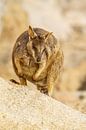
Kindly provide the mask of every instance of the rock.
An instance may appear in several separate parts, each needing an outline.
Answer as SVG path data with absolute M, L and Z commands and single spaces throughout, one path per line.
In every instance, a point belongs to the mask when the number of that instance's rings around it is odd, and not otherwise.
M 57 101 L 52 98 L 40 93 L 39 91 L 35 90 L 33 86 L 32 85 L 26 86 L 18 86 L 9 82 L 5 81 L 4 79 L 0 78 L 0 130 L 58 130 L 86 130 L 86 115 L 74 110 L 71 108 Z
M 70 106 L 75 109 L 79 111 L 81 111 L 81 112 L 86 114 L 86 91 L 79 91 L 71 92 L 65 91 L 67 92 L 62 91 L 64 92 L 59 92 L 55 91 L 54 94 L 54 96 L 53 97 L 59 101 L 69 106 Z

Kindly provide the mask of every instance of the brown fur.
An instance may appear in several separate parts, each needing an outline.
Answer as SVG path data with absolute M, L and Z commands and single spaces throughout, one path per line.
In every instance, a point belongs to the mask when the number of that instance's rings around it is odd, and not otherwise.
M 20 80 L 20 84 L 24 85 L 28 85 L 27 84 L 26 80 L 30 81 L 37 85 L 37 88 L 42 92 L 51 95 L 52 93 L 53 88 L 55 84 L 58 80 L 63 63 L 63 55 L 62 51 L 60 47 L 59 41 L 53 35 L 47 31 L 44 30 L 40 28 L 33 28 L 33 30 L 31 26 L 29 26 L 29 29 L 19 36 L 17 40 L 13 49 L 12 58 L 13 65 L 14 69 Z

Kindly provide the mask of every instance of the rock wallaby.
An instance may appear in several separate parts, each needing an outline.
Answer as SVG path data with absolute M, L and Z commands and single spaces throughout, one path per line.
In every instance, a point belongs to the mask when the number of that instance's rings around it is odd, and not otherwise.
M 12 59 L 13 65 L 15 72 L 19 78 L 20 82 L 19 84 L 23 85 L 27 85 L 27 80 L 32 82 L 33 83 L 37 85 L 37 89 L 44 93 L 45 93 L 51 96 L 53 89 L 55 85 L 58 81 L 63 64 L 63 53 L 60 46 L 59 40 L 55 38 L 55 37 L 52 33 L 40 28 L 32 28 L 30 25 L 28 29 L 18 37 L 14 46 L 12 54 Z M 14 80 L 11 80 L 17 83 L 19 83 Z

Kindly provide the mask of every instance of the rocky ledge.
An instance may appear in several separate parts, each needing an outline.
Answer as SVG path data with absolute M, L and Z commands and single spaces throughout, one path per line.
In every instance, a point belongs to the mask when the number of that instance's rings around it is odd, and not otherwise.
M 86 115 L 81 113 L 78 111 L 74 110 L 71 108 L 61 103 L 56 100 L 41 93 L 32 87 L 32 85 L 26 86 L 18 86 L 8 81 L 3 80 L 5 79 L 0 78 L 0 130 L 86 130 Z

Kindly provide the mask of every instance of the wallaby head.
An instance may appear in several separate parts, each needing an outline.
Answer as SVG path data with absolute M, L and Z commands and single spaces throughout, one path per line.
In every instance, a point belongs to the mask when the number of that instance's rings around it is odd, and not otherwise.
M 41 36 L 37 34 L 36 33 L 32 27 L 30 25 L 28 31 L 29 38 L 29 42 L 27 44 L 27 48 L 28 52 L 34 59 L 36 63 L 41 63 L 45 60 L 43 59 L 47 59 L 44 57 L 46 57 L 46 53 L 47 43 L 48 39 L 52 33 L 47 32 L 45 35 L 41 35 Z

